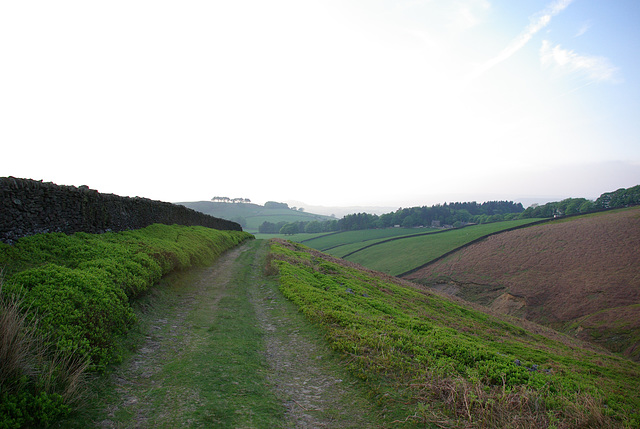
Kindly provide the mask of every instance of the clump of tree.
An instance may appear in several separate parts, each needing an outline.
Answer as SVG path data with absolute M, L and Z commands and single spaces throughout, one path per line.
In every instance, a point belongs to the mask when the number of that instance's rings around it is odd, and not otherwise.
M 596 206 L 593 201 L 583 198 L 568 198 L 558 202 L 550 202 L 543 205 L 534 204 L 526 209 L 520 216 L 520 218 L 544 218 L 561 216 L 588 213 L 596 210 Z
M 250 199 L 246 198 L 233 198 L 216 196 L 211 199 L 212 202 L 237 203 L 250 203 L 251 201 Z
M 640 204 L 640 184 L 630 188 L 621 188 L 615 191 L 602 194 L 595 202 L 596 208 L 603 209 L 627 207 Z
M 612 192 L 604 193 L 594 201 L 583 198 L 569 198 L 556 202 L 550 202 L 543 205 L 533 205 L 525 210 L 520 216 L 522 218 L 533 218 L 538 217 L 542 218 L 583 214 L 603 210 L 627 207 L 640 204 L 640 184 L 630 188 L 622 188 Z
M 270 209 L 289 209 L 288 203 L 284 203 L 272 201 L 268 201 L 264 203 L 264 207 Z
M 379 216 L 366 213 L 348 215 L 339 221 L 340 230 L 355 230 L 381 228 L 400 226 L 409 228 L 422 226 L 427 227 L 437 224 L 442 226 L 446 225 L 461 226 L 471 223 L 485 223 L 512 219 L 524 211 L 522 204 L 509 201 L 491 201 L 482 203 L 472 202 L 436 204 L 430 207 L 426 206 L 399 209 L 395 212 L 387 213 Z

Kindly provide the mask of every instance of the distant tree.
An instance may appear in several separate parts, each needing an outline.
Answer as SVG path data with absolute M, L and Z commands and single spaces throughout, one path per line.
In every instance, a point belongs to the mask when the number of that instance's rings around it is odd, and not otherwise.
M 456 211 L 455 215 L 453 217 L 455 221 L 465 222 L 469 222 L 472 216 L 470 212 L 465 209 L 461 209 Z
M 323 224 L 318 221 L 312 221 L 310 222 L 306 223 L 304 231 L 307 233 L 318 233 L 323 232 Z
M 406 228 L 409 228 L 417 226 L 420 224 L 420 219 L 418 215 L 416 214 L 412 214 L 404 218 L 404 219 L 401 225 Z
M 608 208 L 617 208 L 640 204 L 640 184 L 630 188 L 621 188 L 613 192 L 604 193 L 596 200 L 595 204 L 597 208 L 605 209 Z
M 578 214 L 580 206 L 584 203 L 584 199 L 571 199 L 566 205 L 564 213 L 566 215 L 571 215 Z
M 281 203 L 273 201 L 267 201 L 264 205 L 265 208 L 274 209 L 289 209 L 289 207 L 287 203 Z
M 267 234 L 272 233 L 277 233 L 279 229 L 276 229 L 276 224 L 272 223 L 273 222 L 264 221 L 258 228 L 258 232 Z
M 594 202 L 589 200 L 586 200 L 580 205 L 579 210 L 580 213 L 588 213 L 593 211 L 596 210 L 596 206 Z
M 338 220 L 332 220 L 324 222 L 323 223 L 323 231 L 321 232 L 328 232 L 339 231 L 339 227 Z
M 281 228 L 279 232 L 280 234 L 289 235 L 293 235 L 298 233 L 298 225 L 295 223 L 287 223 Z
M 299 210 L 297 211 L 303 212 L 306 210 L 302 207 L 301 207 L 297 209 Z

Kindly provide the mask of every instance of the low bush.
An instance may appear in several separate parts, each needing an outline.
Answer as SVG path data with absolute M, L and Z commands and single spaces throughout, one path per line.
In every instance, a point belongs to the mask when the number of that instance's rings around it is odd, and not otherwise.
M 0 334 L 0 428 L 44 426 L 70 410 L 78 398 L 80 381 L 85 370 L 100 371 L 120 359 L 119 338 L 125 335 L 135 322 L 131 301 L 154 285 L 162 276 L 170 272 L 211 263 L 226 250 L 251 237 L 249 233 L 234 231 L 220 231 L 202 227 L 169 226 L 156 224 L 143 229 L 116 233 L 96 234 L 77 233 L 72 235 L 58 233 L 42 234 L 21 239 L 11 246 L 0 244 L 0 266 L 4 266 L 4 283 L 0 289 Z

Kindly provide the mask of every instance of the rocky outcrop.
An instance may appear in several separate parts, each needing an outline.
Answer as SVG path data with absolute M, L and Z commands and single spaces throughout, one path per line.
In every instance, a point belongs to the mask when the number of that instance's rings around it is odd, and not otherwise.
M 19 238 L 39 233 L 54 232 L 72 233 L 77 232 L 100 233 L 108 231 L 118 231 L 143 228 L 154 223 L 189 225 L 198 225 L 223 230 L 242 230 L 241 226 L 237 223 L 207 215 L 179 205 L 137 197 L 132 198 L 100 193 L 85 186 L 61 186 L 52 183 L 11 177 L 1 177 L 0 182 L 0 241 L 10 243 Z

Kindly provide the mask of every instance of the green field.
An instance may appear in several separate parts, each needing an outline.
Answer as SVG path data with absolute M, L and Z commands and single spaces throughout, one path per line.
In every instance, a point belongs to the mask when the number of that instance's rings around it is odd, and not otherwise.
M 640 365 L 602 351 L 551 330 L 519 319 L 488 314 L 470 306 L 415 287 L 396 279 L 356 269 L 343 260 L 335 259 L 299 244 L 273 241 L 271 245 L 270 271 L 278 274 L 281 292 L 311 321 L 323 329 L 330 346 L 342 355 L 346 367 L 367 386 L 388 420 L 386 427 L 410 427 L 557 428 L 592 427 L 597 428 L 640 427 L 640 397 L 636 386 L 640 375 Z
M 296 239 L 293 241 L 302 242 L 307 246 L 324 252 L 325 251 L 347 245 L 357 244 L 361 246 L 367 245 L 376 242 L 380 240 L 399 236 L 417 234 L 435 231 L 437 229 L 427 228 L 388 228 L 384 229 L 375 229 L 351 231 L 344 231 L 333 234 L 324 234 L 311 239 Z
M 424 264 L 444 254 L 483 236 L 493 233 L 533 222 L 539 221 L 541 219 L 523 219 L 478 225 L 474 225 L 458 229 L 452 229 L 445 232 L 414 237 L 409 237 L 381 243 L 349 255 L 345 259 L 362 265 L 368 268 L 392 275 L 399 275 Z M 346 254 L 343 248 L 335 248 L 326 251 L 326 253 L 339 257 Z
M 299 242 L 317 237 L 326 235 L 328 233 L 300 233 L 292 235 L 278 234 L 271 234 L 255 233 L 254 235 L 256 239 L 261 239 L 268 240 L 272 238 L 279 238 Z
M 308 213 L 301 211 L 284 208 L 267 208 L 260 205 L 248 203 L 226 203 L 206 201 L 198 202 L 186 202 L 178 203 L 197 211 L 216 217 L 241 223 L 245 231 L 252 233 L 256 233 L 260 225 L 265 221 L 277 224 L 278 222 L 319 221 L 335 220 L 332 217 Z
M 442 231 L 440 229 L 426 228 L 387 228 L 385 229 L 376 229 L 309 234 L 310 233 L 301 233 L 292 235 L 276 234 L 255 234 L 257 239 L 264 239 L 279 238 L 301 243 L 303 243 L 307 246 L 321 251 L 328 252 L 335 256 L 342 257 L 347 254 L 366 246 L 374 244 L 391 238 Z

